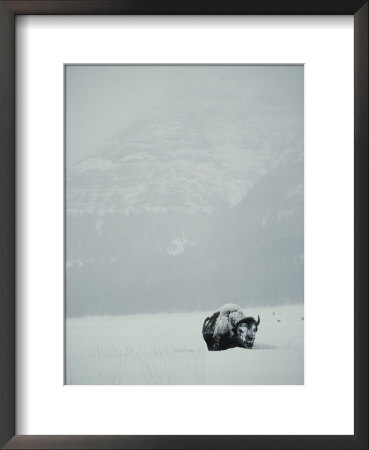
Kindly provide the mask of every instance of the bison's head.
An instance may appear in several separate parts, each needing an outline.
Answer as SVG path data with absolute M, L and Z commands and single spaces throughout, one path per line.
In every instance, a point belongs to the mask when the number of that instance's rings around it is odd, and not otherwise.
M 240 320 L 236 325 L 236 329 L 235 333 L 237 342 L 240 347 L 248 348 L 252 348 L 254 344 L 255 339 L 255 335 L 258 329 L 258 325 L 260 324 L 260 318 L 258 315 L 258 321 L 251 317 L 248 317 Z

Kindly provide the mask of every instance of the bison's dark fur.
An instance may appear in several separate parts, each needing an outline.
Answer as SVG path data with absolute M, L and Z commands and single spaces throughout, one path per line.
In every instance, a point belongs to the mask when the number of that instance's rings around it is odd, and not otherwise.
M 260 321 L 259 316 L 257 321 L 252 317 L 248 317 L 241 311 L 237 305 L 225 305 L 217 311 L 211 316 L 206 318 L 203 325 L 203 337 L 207 345 L 209 351 L 213 351 L 224 350 L 235 347 L 252 348 L 254 344 L 255 337 Z

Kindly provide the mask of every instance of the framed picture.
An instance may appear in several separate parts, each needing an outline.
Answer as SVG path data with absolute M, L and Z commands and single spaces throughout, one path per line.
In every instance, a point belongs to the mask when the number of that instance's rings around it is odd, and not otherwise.
M 355 448 L 367 448 L 367 330 L 368 144 L 367 61 L 368 5 L 363 1 L 302 2 L 207 4 L 186 3 L 145 5 L 139 2 L 81 1 L 5 1 L 0 3 L 1 99 L 2 242 L 1 357 L 1 444 L 6 448 Z

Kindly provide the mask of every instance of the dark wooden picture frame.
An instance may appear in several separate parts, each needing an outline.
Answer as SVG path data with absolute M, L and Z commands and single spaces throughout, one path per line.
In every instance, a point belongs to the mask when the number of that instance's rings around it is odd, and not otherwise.
M 362 0 L 173 0 L 18 0 L 0 1 L 0 211 L 0 349 L 0 445 L 7 449 L 36 448 L 53 448 L 152 449 L 156 448 L 189 449 L 247 448 L 264 449 L 310 449 L 368 449 L 368 443 L 368 1 Z M 354 436 L 137 436 L 15 436 L 15 341 L 16 247 L 15 162 L 15 16 L 27 14 L 144 14 L 155 15 L 159 14 L 262 15 L 354 15 L 354 78 L 355 82 L 354 99 L 354 167 L 355 171 L 354 226 L 354 265 L 355 350 L 354 375 L 355 386 L 354 399 Z

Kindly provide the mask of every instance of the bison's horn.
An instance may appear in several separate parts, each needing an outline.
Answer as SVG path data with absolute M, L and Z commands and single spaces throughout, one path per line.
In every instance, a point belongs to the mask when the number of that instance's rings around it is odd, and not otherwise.
M 258 314 L 258 320 L 256 324 L 258 326 L 260 323 L 260 318 Z

